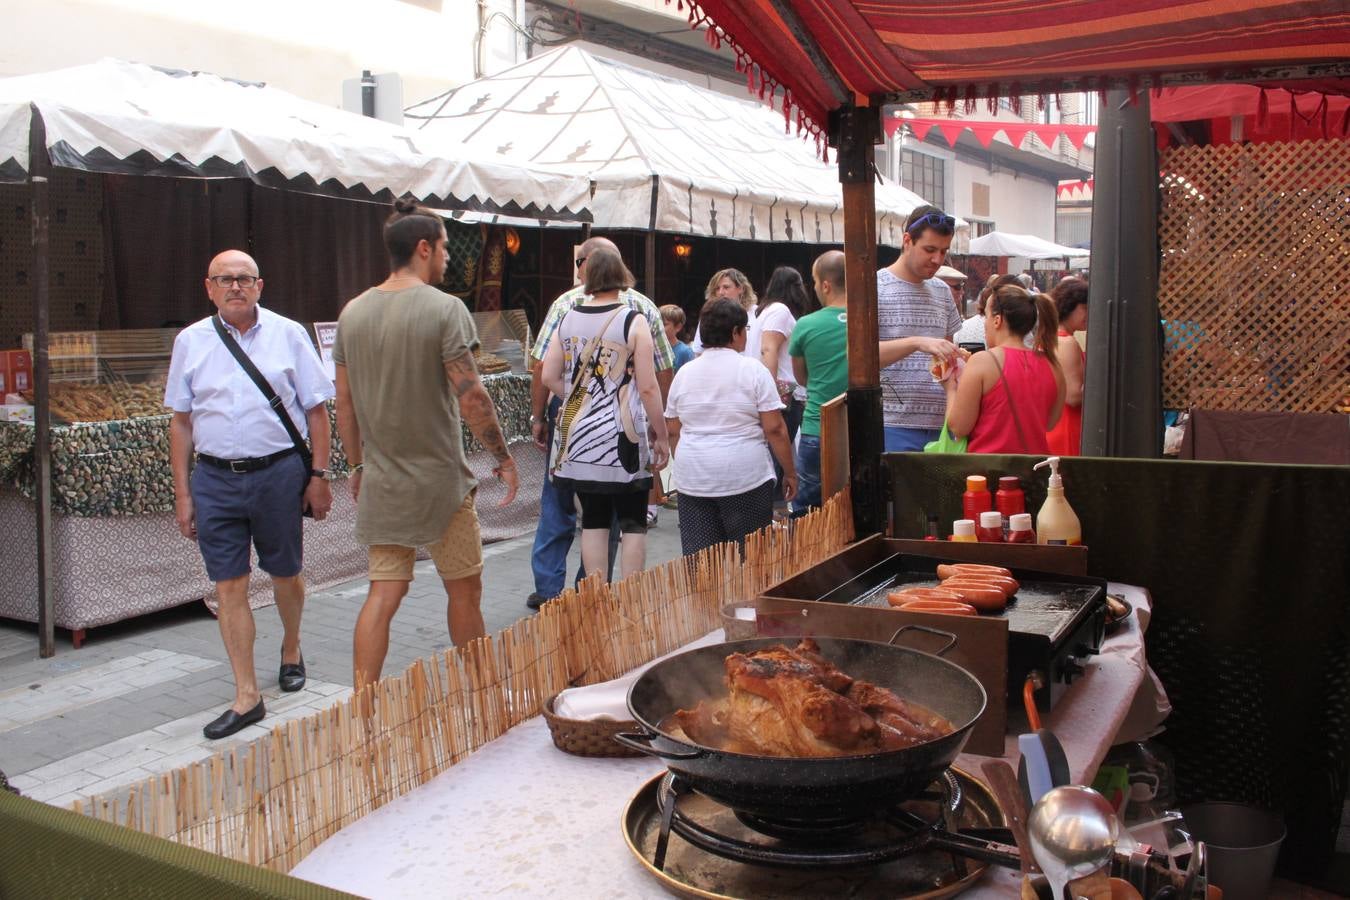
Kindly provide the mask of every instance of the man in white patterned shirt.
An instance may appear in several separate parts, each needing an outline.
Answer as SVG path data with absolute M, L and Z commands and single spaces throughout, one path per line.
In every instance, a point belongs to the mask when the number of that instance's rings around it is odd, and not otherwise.
M 949 358 L 956 353 L 952 338 L 962 323 L 948 286 L 935 276 L 945 261 L 955 229 L 955 220 L 932 205 L 917 207 L 908 218 L 902 240 L 902 254 L 896 262 L 877 272 L 878 336 L 882 342 L 895 341 L 899 359 L 881 370 L 885 447 L 886 452 L 921 451 L 925 444 L 937 438 L 945 416 L 946 396 L 942 386 L 933 380 L 930 371 L 933 357 Z

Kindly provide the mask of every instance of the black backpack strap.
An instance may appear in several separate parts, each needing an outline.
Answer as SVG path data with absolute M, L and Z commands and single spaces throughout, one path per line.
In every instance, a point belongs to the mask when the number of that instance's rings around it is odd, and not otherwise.
M 213 326 L 223 344 L 266 399 L 269 405 L 278 417 L 299 453 L 305 461 L 307 469 L 312 465 L 312 456 L 309 448 L 301 434 L 284 407 L 284 403 L 273 388 L 225 327 L 219 316 L 212 317 Z

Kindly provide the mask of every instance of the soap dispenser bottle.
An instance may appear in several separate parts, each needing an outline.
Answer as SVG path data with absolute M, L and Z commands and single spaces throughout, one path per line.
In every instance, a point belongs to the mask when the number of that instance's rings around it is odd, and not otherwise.
M 1081 526 L 1078 518 L 1065 497 L 1062 478 L 1058 471 L 1060 457 L 1053 456 L 1035 465 L 1035 469 L 1049 466 L 1050 474 L 1046 499 L 1040 509 L 1036 521 L 1037 543 L 1051 545 L 1077 545 L 1081 543 Z

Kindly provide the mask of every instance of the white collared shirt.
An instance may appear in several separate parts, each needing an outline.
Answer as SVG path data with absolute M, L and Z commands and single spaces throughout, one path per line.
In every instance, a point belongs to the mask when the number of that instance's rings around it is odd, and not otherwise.
M 260 391 L 224 345 L 208 317 L 185 328 L 176 336 L 165 392 L 164 404 L 175 412 L 190 413 L 195 451 L 224 459 L 258 458 L 294 446 L 279 418 Z M 242 334 L 227 323 L 226 327 L 285 404 L 284 408 L 302 435 L 307 435 L 306 411 L 334 396 L 335 390 L 303 326 L 258 305 L 256 323 Z

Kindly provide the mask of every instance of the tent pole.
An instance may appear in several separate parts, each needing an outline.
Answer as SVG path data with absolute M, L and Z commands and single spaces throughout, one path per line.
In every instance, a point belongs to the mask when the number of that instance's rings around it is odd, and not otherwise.
M 655 300 L 656 292 L 656 227 L 659 191 L 659 175 L 653 174 L 651 178 L 651 186 L 649 228 L 646 233 L 644 267 L 644 277 L 646 292 L 649 297 L 659 305 L 659 301 Z
M 847 398 L 850 478 L 856 535 L 860 538 L 883 530 L 886 494 L 881 455 L 884 448 L 878 338 L 874 144 L 878 143 L 881 130 L 878 108 L 847 105 L 832 114 L 831 131 L 837 151 L 844 210 L 848 331 L 848 385 Z
M 1112 90 L 1101 107 L 1094 170 L 1095 185 L 1090 268 L 1088 344 L 1081 448 L 1084 455 L 1155 458 L 1162 452 L 1161 333 L 1157 293 L 1159 259 L 1158 240 L 1158 172 L 1154 136 L 1150 122 L 1148 92 L 1141 91 L 1137 102 L 1131 104 L 1126 90 Z
M 51 460 L 49 382 L 49 182 L 50 166 L 45 143 L 45 126 L 37 108 L 33 105 L 31 113 L 29 166 L 31 201 L 34 330 L 32 353 L 34 389 L 34 472 L 36 527 L 38 624 L 40 658 L 54 656 L 54 600 L 52 592 L 51 529 Z

